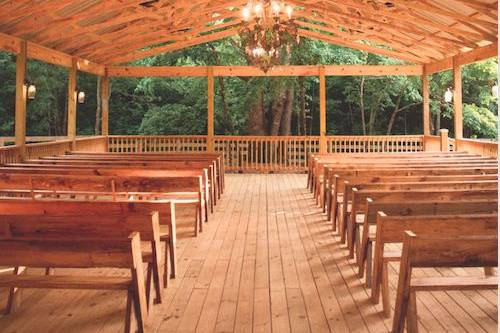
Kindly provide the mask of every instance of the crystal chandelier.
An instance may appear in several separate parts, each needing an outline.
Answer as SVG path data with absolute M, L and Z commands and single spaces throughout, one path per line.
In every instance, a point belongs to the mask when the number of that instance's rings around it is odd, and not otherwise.
M 242 27 L 239 32 L 243 46 L 251 64 L 259 67 L 265 72 L 275 65 L 278 65 L 284 57 L 289 56 L 291 49 L 291 45 L 298 44 L 299 40 L 297 27 L 293 19 L 293 7 L 284 3 L 283 1 L 271 1 L 250 1 L 242 10 L 242 16 L 243 22 Z

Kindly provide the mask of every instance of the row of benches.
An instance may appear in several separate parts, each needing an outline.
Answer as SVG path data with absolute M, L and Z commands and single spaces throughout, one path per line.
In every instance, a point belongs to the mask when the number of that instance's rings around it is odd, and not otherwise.
M 48 157 L 0 167 L 0 269 L 9 273 L 0 275 L 0 287 L 9 288 L 6 313 L 12 312 L 19 300 L 19 288 L 89 289 L 98 290 L 127 290 L 125 331 L 130 332 L 134 317 L 140 332 L 144 331 L 149 309 L 153 300 L 150 294 L 154 290 L 154 303 L 161 303 L 163 289 L 176 274 L 176 208 L 180 205 L 195 205 L 196 214 L 193 218 L 194 235 L 203 230 L 203 226 L 224 190 L 224 162 L 221 155 L 208 153 L 184 154 L 119 154 L 84 152 L 78 152 L 60 156 Z M 129 269 L 130 274 L 117 276 L 61 275 L 53 273 L 56 268 L 105 268 Z M 45 268 L 46 275 L 27 274 L 26 268 Z
M 402 332 L 406 321 L 408 331 L 417 332 L 416 292 L 424 290 L 485 289 L 498 288 L 497 276 L 491 276 L 493 267 L 497 267 L 498 193 L 498 166 L 496 160 L 466 153 L 450 152 L 423 152 L 415 153 L 333 155 L 312 154 L 309 159 L 308 186 L 329 221 L 349 250 L 349 258 L 356 258 L 360 278 L 366 275 L 366 284 L 371 290 L 371 300 L 378 304 L 381 294 L 384 314 L 390 318 L 391 308 L 389 289 L 389 262 L 400 262 L 399 280 L 393 322 L 393 332 Z M 424 268 L 437 267 L 484 267 L 486 276 L 415 278 L 411 270 L 416 267 Z

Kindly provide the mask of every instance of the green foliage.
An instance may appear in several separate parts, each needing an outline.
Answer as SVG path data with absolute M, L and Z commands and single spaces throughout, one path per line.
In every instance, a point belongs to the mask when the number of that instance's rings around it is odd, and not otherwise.
M 115 134 L 202 134 L 206 132 L 207 96 L 207 82 L 205 78 L 112 78 L 111 83 L 110 114 L 110 133 Z M 367 134 L 386 134 L 393 118 L 391 134 L 422 133 L 420 77 L 327 77 L 327 134 L 363 134 L 361 111 L 363 105 L 365 112 L 365 126 Z M 217 134 L 246 135 L 249 111 L 256 102 L 261 91 L 264 91 L 265 117 L 269 120 L 272 116 L 270 106 L 284 88 L 293 87 L 293 97 L 292 134 L 297 134 L 302 102 L 298 77 L 250 78 L 227 77 L 222 79 L 215 78 L 215 128 Z M 36 84 L 38 93 L 36 99 L 28 104 L 28 135 L 66 135 L 67 70 L 62 68 L 35 61 L 28 61 L 28 78 Z M 467 137 L 497 138 L 497 101 L 492 98 L 491 88 L 497 81 L 497 59 L 492 59 L 463 67 L 464 132 Z M 240 39 L 236 38 L 227 39 L 137 61 L 132 65 L 155 66 L 247 65 Z M 293 46 L 289 61 L 291 65 L 346 64 L 398 64 L 400 61 L 337 46 L 318 41 L 302 38 L 299 44 Z M 0 51 L 0 136 L 14 135 L 15 83 L 15 57 Z M 430 82 L 432 123 L 434 127 L 449 128 L 453 134 L 453 106 L 443 102 L 444 91 L 453 85 L 451 71 L 434 74 Z M 78 87 L 86 92 L 86 103 L 78 105 L 77 116 L 78 134 L 93 134 L 95 129 L 97 98 L 97 77 L 79 72 Z M 307 77 L 303 79 L 305 109 L 307 120 L 307 134 L 317 135 L 319 130 L 319 77 Z M 229 121 L 232 126 L 232 133 L 228 133 L 225 124 Z M 363 97 L 360 89 L 362 80 L 364 85 Z

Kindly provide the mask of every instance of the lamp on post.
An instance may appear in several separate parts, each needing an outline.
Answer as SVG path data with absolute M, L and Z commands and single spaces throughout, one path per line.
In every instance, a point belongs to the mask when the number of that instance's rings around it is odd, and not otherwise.
M 77 89 L 76 92 L 77 97 L 77 101 L 80 105 L 81 104 L 85 103 L 85 92 L 81 90 Z
M 444 95 L 444 99 L 446 103 L 451 103 L 453 100 L 453 96 L 454 94 L 451 88 L 449 87 L 448 86 L 447 90 Z
M 499 95 L 499 88 L 497 83 L 495 83 L 492 88 L 492 96 L 496 99 L 498 99 Z
M 36 86 L 32 83 L 28 81 L 27 80 L 24 84 L 24 85 L 26 89 L 26 98 L 29 100 L 34 100 L 37 92 Z

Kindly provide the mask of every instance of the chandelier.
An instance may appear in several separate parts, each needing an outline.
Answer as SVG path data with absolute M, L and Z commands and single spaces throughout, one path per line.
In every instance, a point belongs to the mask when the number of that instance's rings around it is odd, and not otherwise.
M 293 17 L 293 7 L 284 3 L 283 1 L 271 1 L 250 1 L 242 10 L 242 15 L 243 23 L 239 33 L 244 48 L 250 63 L 261 68 L 265 73 L 273 66 L 280 64 L 283 59 L 290 55 L 292 45 L 298 44 L 299 40 L 297 26 L 294 22 Z

